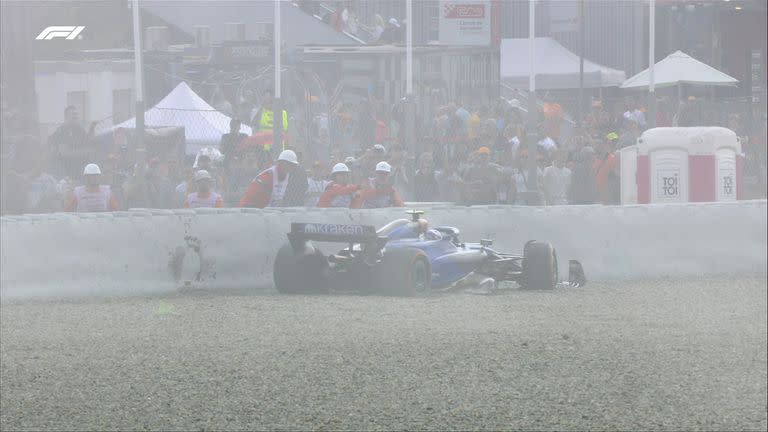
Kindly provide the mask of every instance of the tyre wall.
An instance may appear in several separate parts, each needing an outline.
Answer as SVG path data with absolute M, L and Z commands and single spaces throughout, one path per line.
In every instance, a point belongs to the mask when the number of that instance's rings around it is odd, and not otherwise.
M 91 295 L 143 295 L 173 291 L 184 286 L 206 289 L 271 289 L 273 260 L 293 221 L 382 225 L 395 218 L 406 217 L 401 209 L 359 210 L 333 209 L 290 209 L 272 210 L 244 209 L 136 210 L 103 214 L 61 214 L 0 217 L 0 289 L 4 300 L 47 297 L 64 298 Z M 566 272 L 568 258 L 582 261 L 588 280 L 607 280 L 735 274 L 766 274 L 766 200 L 726 203 L 617 206 L 566 206 L 544 207 L 493 206 L 459 207 L 435 204 L 423 208 L 431 225 L 454 225 L 460 228 L 462 240 L 494 239 L 494 248 L 507 252 L 520 252 L 525 241 L 532 239 L 550 241 L 557 249 L 562 275 Z M 324 252 L 332 251 L 335 245 L 323 245 Z

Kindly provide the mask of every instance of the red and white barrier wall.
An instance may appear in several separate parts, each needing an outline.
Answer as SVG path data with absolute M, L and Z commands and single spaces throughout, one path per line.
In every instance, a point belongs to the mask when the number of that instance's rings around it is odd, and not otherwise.
M 292 222 L 296 221 L 383 225 L 394 218 L 407 217 L 401 209 L 359 210 L 333 209 L 202 209 L 198 210 L 137 210 L 104 214 L 61 214 L 0 217 L 0 293 L 3 300 L 50 297 L 141 295 L 173 291 L 184 285 L 207 289 L 271 289 L 273 260 Z M 567 259 L 580 259 L 590 280 L 603 280 L 671 277 L 690 277 L 721 274 L 766 274 L 766 209 L 766 200 L 753 201 L 615 206 L 565 206 L 543 207 L 493 206 L 458 207 L 434 204 L 423 208 L 431 225 L 453 225 L 460 228 L 462 240 L 494 239 L 494 248 L 507 252 L 520 252 L 528 239 L 551 241 L 557 250 L 563 275 L 567 271 Z

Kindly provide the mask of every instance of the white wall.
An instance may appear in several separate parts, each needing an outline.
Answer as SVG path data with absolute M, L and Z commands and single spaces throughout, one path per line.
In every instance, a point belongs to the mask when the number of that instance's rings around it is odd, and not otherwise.
M 0 217 L 0 298 L 7 299 L 93 295 L 131 295 L 171 291 L 200 271 L 202 278 L 191 285 L 210 289 L 236 288 L 271 289 L 273 259 L 293 221 L 383 225 L 390 220 L 406 216 L 401 209 L 359 210 L 333 209 L 296 209 L 274 210 L 242 209 L 202 209 L 198 210 L 138 210 L 105 214 L 64 214 Z M 726 203 L 697 203 L 623 206 L 561 206 L 545 207 L 489 206 L 467 207 L 434 206 L 424 209 L 431 225 L 455 225 L 461 229 L 464 242 L 491 237 L 497 250 L 518 253 L 528 239 L 551 241 L 557 249 L 562 273 L 567 273 L 567 259 L 578 259 L 583 263 L 587 278 L 593 280 L 674 277 L 693 277 L 718 274 L 766 274 L 766 200 Z M 180 257 L 184 252 L 178 281 L 171 270 L 174 257 Z M 193 250 L 198 244 L 203 261 Z
M 113 108 L 113 90 L 126 89 L 132 89 L 134 85 L 133 72 L 124 70 L 128 64 L 133 62 L 123 61 L 117 62 L 39 62 L 35 78 L 35 87 L 38 110 L 38 121 L 41 126 L 41 131 L 44 137 L 53 132 L 64 120 L 63 112 L 67 105 L 67 92 L 87 91 L 87 112 L 80 113 L 83 126 L 87 128 L 92 121 L 103 120 L 97 127 L 99 129 L 111 127 L 113 123 L 111 119 Z

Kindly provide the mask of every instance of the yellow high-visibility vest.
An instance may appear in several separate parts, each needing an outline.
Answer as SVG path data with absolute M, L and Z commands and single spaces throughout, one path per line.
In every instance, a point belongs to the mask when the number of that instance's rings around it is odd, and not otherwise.
M 274 126 L 273 125 L 274 111 L 266 109 L 262 109 L 260 118 L 259 123 L 259 131 L 272 131 Z M 286 133 L 288 129 L 288 118 L 287 111 L 283 109 L 282 113 L 283 123 L 283 128 Z

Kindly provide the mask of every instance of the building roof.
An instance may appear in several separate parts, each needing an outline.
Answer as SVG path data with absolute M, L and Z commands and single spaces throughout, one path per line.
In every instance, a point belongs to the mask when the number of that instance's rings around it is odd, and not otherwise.
M 274 1 L 252 1 L 248 2 L 225 0 L 213 2 L 207 1 L 185 0 L 172 1 L 164 0 L 148 0 L 140 2 L 143 10 L 175 26 L 187 34 L 194 36 L 195 26 L 204 25 L 210 26 L 210 38 L 212 43 L 222 42 L 226 37 L 226 24 L 238 22 L 245 24 L 245 40 L 256 40 L 261 36 L 259 26 L 265 23 L 274 23 Z M 289 2 L 282 2 L 281 20 L 282 24 L 281 34 L 287 50 L 292 50 L 301 45 L 358 45 L 359 43 L 328 25 L 307 14 Z
M 406 53 L 406 46 L 401 44 L 396 45 L 390 44 L 385 44 L 381 45 L 349 46 L 307 46 L 301 47 L 304 54 L 362 55 L 370 55 L 393 54 L 402 55 Z M 453 53 L 478 53 L 492 51 L 497 49 L 491 46 L 483 47 L 459 45 L 444 45 L 432 44 L 430 45 L 413 45 L 413 52 L 415 55 L 426 54 L 436 54 L 448 52 Z

